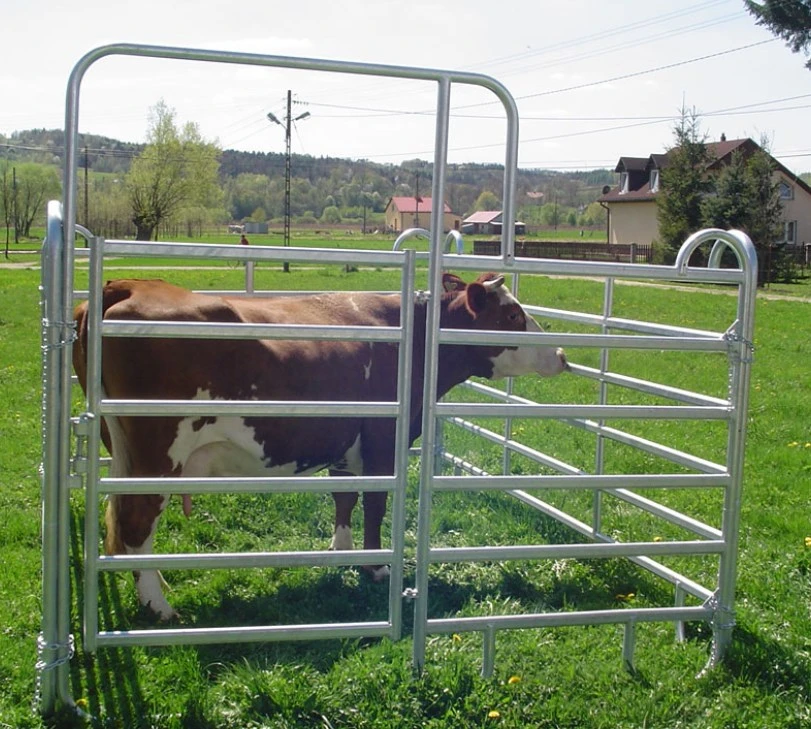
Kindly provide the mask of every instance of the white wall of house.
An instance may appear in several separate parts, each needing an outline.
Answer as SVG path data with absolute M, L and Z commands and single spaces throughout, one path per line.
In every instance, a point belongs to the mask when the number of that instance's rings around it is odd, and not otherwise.
M 650 244 L 657 239 L 658 233 L 657 206 L 653 200 L 649 201 L 615 203 L 610 205 L 609 243 L 626 244 L 634 243 L 644 245 Z
M 800 245 L 805 244 L 811 244 L 811 196 L 791 179 L 779 173 L 778 174 L 781 185 L 781 200 L 783 207 L 784 232 L 788 243 Z

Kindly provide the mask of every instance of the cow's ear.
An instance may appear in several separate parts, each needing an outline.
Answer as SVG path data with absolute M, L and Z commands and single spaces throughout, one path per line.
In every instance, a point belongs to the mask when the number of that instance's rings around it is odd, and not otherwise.
M 447 292 L 461 291 L 465 289 L 467 285 L 461 278 L 454 274 L 450 273 L 443 273 L 442 283 L 444 291 Z
M 483 311 L 486 307 L 488 292 L 484 285 L 474 282 L 466 286 L 466 299 L 467 307 L 472 314 L 477 315 Z

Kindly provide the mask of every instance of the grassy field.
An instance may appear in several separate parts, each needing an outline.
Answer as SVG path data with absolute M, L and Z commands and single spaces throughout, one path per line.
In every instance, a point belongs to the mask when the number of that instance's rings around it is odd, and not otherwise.
M 811 345 L 811 310 L 807 303 L 761 299 L 758 308 L 740 550 L 737 626 L 728 661 L 704 678 L 696 678 L 708 657 L 709 629 L 691 625 L 686 643 L 674 643 L 672 625 L 639 625 L 634 673 L 625 672 L 621 661 L 622 630 L 617 626 L 520 631 L 499 634 L 494 678 L 481 679 L 481 638 L 475 634 L 431 637 L 423 676 L 411 675 L 410 611 L 406 607 L 406 638 L 398 643 L 368 640 L 103 650 L 91 657 L 79 646 L 71 667 L 71 690 L 99 727 L 508 727 L 779 728 L 798 729 L 811 725 L 811 522 L 811 435 L 807 427 L 811 400 L 807 371 Z M 39 531 L 40 391 L 38 271 L 3 269 L 0 273 L 0 380 L 5 406 L 0 416 L 0 504 L 4 515 L 0 663 L 0 727 L 40 727 L 31 706 L 41 605 Z M 170 598 L 188 626 L 382 619 L 386 609 L 386 586 L 371 583 L 354 569 L 169 572 Z M 431 615 L 504 613 L 668 604 L 670 597 L 659 581 L 622 561 L 440 565 L 431 571 Z M 156 547 L 159 551 L 323 549 L 331 533 L 331 498 L 308 496 L 198 496 L 191 519 L 184 519 L 176 503 L 168 508 Z M 528 543 L 569 539 L 566 530 L 498 495 L 444 495 L 435 502 L 432 529 L 437 544 Z M 711 329 L 726 328 L 732 315 L 732 297 L 618 285 L 615 296 L 616 315 Z M 615 353 L 611 362 L 624 371 L 719 395 L 726 393 L 725 358 L 709 355 Z M 257 286 L 305 289 L 395 287 L 394 273 L 367 271 L 348 273 L 341 268 L 297 270 L 288 275 L 258 268 Z M 547 306 L 598 312 L 603 288 L 588 281 L 523 279 L 524 298 Z M 593 457 L 591 439 L 552 423 L 524 421 L 515 424 L 523 439 L 577 465 L 588 467 Z M 146 628 L 150 618 L 138 611 L 130 575 L 107 575 L 101 584 L 103 625 Z M 709 458 L 720 458 L 716 425 L 634 424 L 635 431 Z M 525 379 L 518 391 L 544 402 L 592 402 L 594 392 L 575 378 Z M 620 508 L 606 511 L 606 528 L 624 539 L 677 537 Z M 662 496 L 673 506 L 716 524 L 720 507 L 716 495 L 676 490 Z M 223 268 L 165 272 L 162 277 L 200 289 L 236 284 L 240 272 Z M 663 468 L 659 462 L 619 448 L 608 453 L 609 468 L 631 472 Z M 680 560 L 677 566 L 711 585 L 716 562 L 707 559 Z M 80 570 L 82 502 L 74 497 L 74 579 Z M 498 456 L 454 434 L 453 450 L 473 454 L 487 465 Z M 580 517 L 588 505 L 582 498 L 562 493 L 551 497 Z M 413 548 L 416 503 L 409 499 L 407 545 Z M 574 361 L 595 364 L 595 351 L 570 352 Z M 57 726 L 82 726 L 82 720 L 60 717 Z M 407 563 L 407 584 L 412 584 L 413 564 Z M 528 466 L 516 458 L 514 472 Z

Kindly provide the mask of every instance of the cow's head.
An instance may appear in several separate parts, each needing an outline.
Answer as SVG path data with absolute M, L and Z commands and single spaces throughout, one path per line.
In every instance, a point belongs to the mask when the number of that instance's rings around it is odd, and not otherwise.
M 481 274 L 476 281 L 468 284 L 454 274 L 444 273 L 443 286 L 446 292 L 455 292 L 455 297 L 448 310 L 464 308 L 472 319 L 472 323 L 464 327 L 485 330 L 540 332 L 544 330 L 533 318 L 526 313 L 519 302 L 504 285 L 504 275 L 489 273 Z M 569 368 L 563 349 L 544 346 L 521 346 L 517 347 L 483 347 L 489 354 L 489 359 L 492 364 L 492 372 L 485 375 L 492 379 L 535 373 L 544 376 L 554 376 Z

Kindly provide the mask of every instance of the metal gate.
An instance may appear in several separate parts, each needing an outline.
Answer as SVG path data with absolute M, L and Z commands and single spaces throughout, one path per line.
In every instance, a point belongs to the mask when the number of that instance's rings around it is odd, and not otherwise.
M 51 712 L 57 703 L 71 705 L 67 666 L 72 654 L 68 560 L 71 488 L 84 488 L 86 503 L 84 559 L 84 647 L 90 651 L 108 646 L 283 640 L 368 636 L 401 637 L 403 596 L 414 602 L 414 664 L 424 665 L 427 634 L 478 630 L 484 635 L 484 673 L 492 672 L 496 634 L 501 629 L 610 622 L 626 625 L 624 655 L 630 662 L 636 622 L 705 620 L 713 626 L 713 663 L 729 643 L 733 620 L 737 541 L 757 262 L 751 242 L 739 232 L 705 231 L 686 241 L 673 267 L 516 259 L 513 227 L 518 118 L 514 101 L 505 88 L 487 76 L 444 71 L 146 46 L 116 45 L 93 50 L 78 63 L 69 80 L 66 123 L 65 204 L 50 203 L 43 267 L 43 619 L 38 666 L 42 711 Z M 104 478 L 98 456 L 100 419 L 104 414 L 243 414 L 248 403 L 116 403 L 104 400 L 99 388 L 100 336 L 193 336 L 287 338 L 301 336 L 291 327 L 225 325 L 203 335 L 191 325 L 137 327 L 101 321 L 100 295 L 105 255 L 232 257 L 244 262 L 271 261 L 338 263 L 399 267 L 403 312 L 411 312 L 415 259 L 426 257 L 409 251 L 372 252 L 107 241 L 76 225 L 76 199 L 78 107 L 80 82 L 89 65 L 111 54 L 282 67 L 425 80 L 438 86 L 432 197 L 444 200 L 451 84 L 474 84 L 492 91 L 504 106 L 507 121 L 502 258 L 455 254 L 449 263 L 441 238 L 442 206 L 434 206 L 428 256 L 428 292 L 438 292 L 445 263 L 458 270 L 492 270 L 510 273 L 517 293 L 521 273 L 601 277 L 605 282 L 605 307 L 601 316 L 538 308 L 541 316 L 598 327 L 597 334 L 490 334 L 439 330 L 438 296 L 428 300 L 421 460 L 428 465 L 438 455 L 457 470 L 457 475 L 444 475 L 424 466 L 420 472 L 415 585 L 403 589 L 405 475 L 408 455 L 407 399 L 404 395 L 411 369 L 410 317 L 405 314 L 399 328 L 308 332 L 302 338 L 342 338 L 400 342 L 398 400 L 392 403 L 301 403 L 300 416 L 345 412 L 398 419 L 397 464 L 392 478 L 362 478 L 337 485 L 333 479 L 267 479 L 248 484 L 224 478 L 182 485 L 188 493 L 245 490 L 387 490 L 393 493 L 391 549 L 383 551 L 131 556 L 110 558 L 99 555 L 98 510 L 101 493 L 155 493 L 154 480 Z M 102 631 L 98 624 L 98 581 L 100 572 L 116 570 L 254 566 L 379 564 L 389 560 L 392 567 L 387 621 L 241 628 Z M 431 618 L 428 613 L 428 577 L 431 565 L 440 561 L 627 557 L 676 586 L 673 607 L 467 618 Z M 573 373 L 599 382 L 600 400 L 593 404 L 541 405 L 484 385 L 471 386 L 497 403 L 436 403 L 439 344 L 519 344 L 531 341 L 551 345 L 598 348 L 602 354 L 599 369 L 573 364 Z M 431 502 L 442 490 L 504 490 L 589 538 L 593 544 L 450 548 L 430 545 Z M 610 310 L 615 277 L 734 284 L 738 287 L 738 315 L 727 330 L 716 333 L 616 319 Z M 604 475 L 600 455 L 591 474 L 519 442 L 509 430 L 512 417 L 552 418 L 594 434 L 599 445 L 613 439 L 661 456 L 696 473 L 629 476 Z M 609 352 L 616 349 L 724 352 L 729 356 L 729 393 L 722 399 L 624 376 L 609 368 Z M 717 419 L 727 424 L 726 462 L 716 464 L 605 425 L 605 419 Z M 87 408 L 75 419 L 71 411 L 71 352 L 74 288 L 75 235 L 88 240 L 91 324 Z M 698 538 L 681 542 L 620 543 L 600 531 L 602 500 L 617 499 L 692 531 Z M 638 488 L 712 488 L 724 490 L 723 525 L 717 530 L 634 493 Z M 442 423 L 469 429 L 504 448 L 504 474 L 494 475 L 442 448 Z M 658 563 L 654 557 L 672 554 L 719 554 L 718 584 L 706 588 Z M 549 489 L 588 489 L 594 492 L 594 516 L 590 525 L 568 515 L 527 491 Z M 680 403 L 672 406 L 607 405 L 608 387 L 658 395 Z M 508 476 L 511 452 L 532 459 L 556 475 Z M 708 269 L 688 268 L 689 254 L 706 241 L 715 241 Z M 506 430 L 499 435 L 472 422 L 479 417 L 505 418 Z M 720 269 L 720 257 L 726 246 L 736 251 L 739 269 Z M 273 403 L 259 403 L 265 415 L 281 414 Z M 687 595 L 702 600 L 699 606 L 683 605 Z

